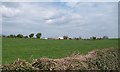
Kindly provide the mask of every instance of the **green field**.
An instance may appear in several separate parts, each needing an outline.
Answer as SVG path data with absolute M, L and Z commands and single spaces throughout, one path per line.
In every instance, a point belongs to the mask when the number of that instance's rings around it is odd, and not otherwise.
M 2 38 L 0 36 L 0 64 L 2 64 Z
M 112 48 L 118 48 L 118 39 L 101 40 L 47 40 L 33 39 L 25 38 L 27 39 L 23 38 L 3 38 L 2 41 L 2 51 L 3 55 L 2 56 L 3 64 L 10 63 L 17 59 L 17 58 L 21 58 L 26 60 L 29 61 L 30 61 L 35 58 L 45 57 L 54 58 L 61 58 L 66 56 L 75 51 L 82 53 L 80 54 L 85 54 L 90 51 L 95 49 Z

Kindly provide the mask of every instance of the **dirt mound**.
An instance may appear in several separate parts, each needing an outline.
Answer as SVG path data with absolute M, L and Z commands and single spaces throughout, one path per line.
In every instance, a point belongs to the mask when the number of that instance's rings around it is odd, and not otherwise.
M 31 62 L 33 63 L 29 63 L 24 60 L 19 59 L 14 62 L 11 64 L 6 65 L 2 65 L 2 70 L 3 72 L 13 70 L 16 72 L 19 71 L 17 72 L 24 71 L 30 72 L 37 71 L 45 71 L 43 70 L 52 71 L 56 71 L 65 70 L 63 71 L 77 70 L 81 71 L 82 70 L 117 70 L 119 71 L 120 69 L 118 65 L 119 64 L 118 51 L 120 50 L 116 49 L 114 49 L 110 48 L 112 49 L 96 50 L 92 51 L 85 55 L 78 55 L 80 54 L 70 56 L 68 57 L 63 58 L 59 59 L 53 59 L 45 58 L 35 59 Z

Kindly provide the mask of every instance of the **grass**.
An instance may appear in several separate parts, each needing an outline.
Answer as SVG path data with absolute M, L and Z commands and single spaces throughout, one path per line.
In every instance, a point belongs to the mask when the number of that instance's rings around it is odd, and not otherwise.
M 2 38 L 0 36 L 0 64 L 2 64 Z
M 113 48 L 118 48 L 118 41 L 117 39 L 101 40 L 47 40 L 33 39 L 21 38 L 23 39 L 19 38 L 3 38 L 2 41 L 2 51 L 3 55 L 2 56 L 3 64 L 7 64 L 12 62 L 18 58 L 24 59 L 28 61 L 30 61 L 35 58 L 45 57 L 54 58 L 61 58 L 66 56 L 75 51 L 80 52 L 82 54 L 86 54 L 86 53 L 95 49 Z

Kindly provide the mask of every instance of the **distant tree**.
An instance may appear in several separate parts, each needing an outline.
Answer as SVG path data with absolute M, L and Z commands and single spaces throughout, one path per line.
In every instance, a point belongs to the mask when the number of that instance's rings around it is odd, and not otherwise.
M 108 39 L 108 36 L 103 36 L 103 39 Z
M 72 40 L 72 38 L 69 38 L 69 40 Z
M 63 36 L 63 39 L 68 39 L 70 37 L 66 36 Z
M 28 36 L 24 36 L 24 38 L 28 38 Z
M 31 39 L 34 35 L 34 33 L 31 33 L 29 36 Z
M 95 39 L 97 38 L 93 36 L 94 41 Z
M 2 37 L 11 38 L 16 38 L 18 36 L 11 34 L 9 35 L 2 35 Z
M 40 38 L 42 34 L 43 33 L 37 33 L 36 36 L 36 38 Z
M 81 39 L 83 38 L 79 36 L 79 39 Z
M 14 38 L 14 35 L 13 34 L 9 34 L 11 35 L 8 37 L 13 38 Z
M 2 35 L 2 37 L 8 37 L 6 35 Z
M 93 36 L 89 38 L 95 40 L 96 38 L 97 37 Z
M 99 37 L 101 38 L 97 38 L 97 40 L 101 40 L 103 38 Z
M 19 38 L 23 38 L 23 35 L 22 34 L 18 34 L 17 37 Z
M 18 37 L 15 35 L 14 35 L 13 34 L 14 38 Z
M 8 35 L 5 37 L 10 38 L 10 36 Z
M 75 37 L 74 38 L 75 40 L 79 40 L 79 38 Z

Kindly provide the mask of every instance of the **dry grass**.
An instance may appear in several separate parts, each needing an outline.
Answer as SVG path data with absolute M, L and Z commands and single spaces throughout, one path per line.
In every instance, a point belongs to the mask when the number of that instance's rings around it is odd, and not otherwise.
M 33 63 L 29 63 L 24 60 L 19 59 L 12 63 L 13 64 L 4 65 L 2 66 L 3 72 L 6 71 L 10 70 L 14 70 L 19 72 L 20 71 L 28 71 L 32 72 L 30 71 L 43 70 L 53 71 L 56 70 L 68 70 L 66 71 L 71 70 L 120 70 L 118 66 L 119 62 L 118 53 L 118 49 L 114 49 L 110 48 L 112 49 L 96 50 L 92 51 L 85 55 L 75 54 L 75 53 L 70 56 L 64 58 L 58 59 L 53 59 L 45 58 L 35 59 L 31 62 Z

